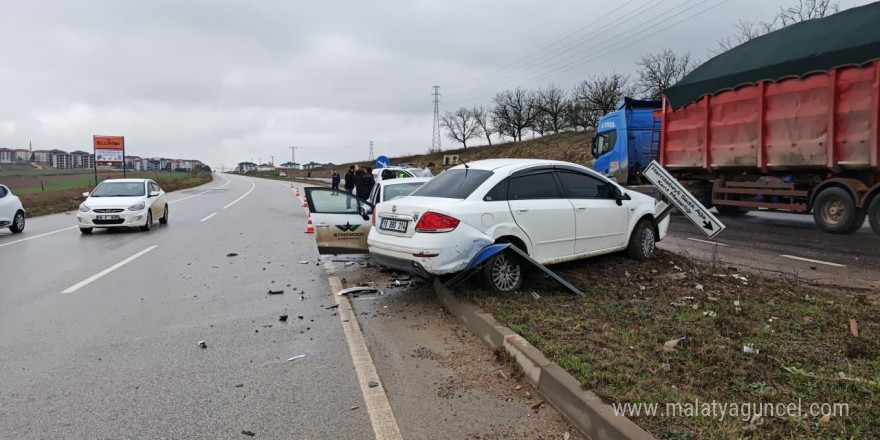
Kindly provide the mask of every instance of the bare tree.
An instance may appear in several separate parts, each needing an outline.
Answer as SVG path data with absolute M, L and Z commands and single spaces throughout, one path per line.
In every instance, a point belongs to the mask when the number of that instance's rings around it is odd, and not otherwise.
M 495 104 L 492 110 L 492 118 L 493 124 L 499 134 L 511 137 L 518 141 L 522 141 L 522 133 L 533 125 L 536 111 L 534 104 L 534 92 L 522 88 L 518 88 L 514 90 L 508 90 L 499 93 L 492 99 Z
M 490 124 L 489 113 L 484 107 L 475 105 L 471 111 L 480 131 L 486 138 L 489 146 L 491 146 L 491 135 L 496 132 L 495 128 Z
M 585 127 L 595 127 L 602 116 L 616 109 L 617 105 L 626 95 L 631 94 L 632 90 L 629 84 L 629 76 L 614 72 L 610 74 L 593 76 L 575 85 L 572 94 L 572 99 L 576 107 L 571 109 L 580 112 L 579 116 L 583 118 Z
M 651 99 L 660 99 L 665 89 L 674 84 L 696 67 L 697 62 L 692 59 L 689 52 L 681 55 L 677 54 L 670 49 L 665 49 L 660 52 L 643 56 L 637 64 L 639 68 L 637 72 L 638 77 L 637 82 L 638 91 L 643 97 Z
M 538 112 L 536 116 L 536 126 L 540 126 L 538 133 L 542 135 L 546 132 L 559 132 L 569 127 L 565 118 L 566 102 L 567 104 L 566 92 L 554 84 L 550 83 L 546 88 L 539 89 L 535 95 L 535 103 Z
M 588 127 L 592 127 L 589 110 L 579 101 L 574 97 L 567 101 L 564 114 L 567 125 L 576 131 L 580 129 L 586 130 Z
M 467 147 L 466 142 L 470 139 L 480 136 L 479 127 L 474 117 L 473 112 L 469 109 L 463 107 L 454 112 L 447 112 L 442 116 L 441 124 L 447 131 L 447 136 L 451 139 L 461 143 L 466 150 Z
M 839 12 L 839 2 L 830 0 L 798 0 L 798 4 L 787 7 L 781 7 L 771 22 L 763 21 L 752 23 L 741 20 L 736 23 L 734 35 L 719 40 L 717 48 L 709 53 L 716 55 L 760 36 L 796 23 L 816 18 L 821 18 Z

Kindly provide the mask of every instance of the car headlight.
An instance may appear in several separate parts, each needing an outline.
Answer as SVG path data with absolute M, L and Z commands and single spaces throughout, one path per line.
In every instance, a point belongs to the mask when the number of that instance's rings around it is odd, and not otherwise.
M 90 208 L 88 206 L 83 203 L 84 204 L 80 204 L 78 210 L 80 212 L 89 212 L 90 210 Z
M 128 206 L 128 210 L 133 211 L 137 211 L 142 210 L 145 208 L 145 204 L 143 201 L 129 207 Z

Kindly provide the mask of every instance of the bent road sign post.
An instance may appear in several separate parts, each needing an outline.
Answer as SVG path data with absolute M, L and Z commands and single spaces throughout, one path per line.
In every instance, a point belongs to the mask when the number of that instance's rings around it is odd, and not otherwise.
M 696 226 L 708 237 L 713 238 L 726 227 L 686 189 L 674 178 L 656 161 L 652 161 L 644 170 L 642 174 L 651 183 Z

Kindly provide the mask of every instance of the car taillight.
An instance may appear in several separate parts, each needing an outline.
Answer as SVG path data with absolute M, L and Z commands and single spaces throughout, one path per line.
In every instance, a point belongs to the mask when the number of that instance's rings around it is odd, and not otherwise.
M 427 211 L 418 221 L 415 228 L 416 232 L 440 233 L 453 231 L 457 227 L 460 222 L 459 220 L 447 215 Z

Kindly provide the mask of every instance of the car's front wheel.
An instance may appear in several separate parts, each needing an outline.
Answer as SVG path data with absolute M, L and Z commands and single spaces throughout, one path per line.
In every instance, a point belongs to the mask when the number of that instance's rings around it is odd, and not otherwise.
M 522 284 L 523 278 L 523 269 L 521 263 L 517 257 L 508 251 L 503 251 L 493 257 L 487 262 L 482 271 L 482 275 L 483 281 L 486 287 L 494 291 L 505 292 L 510 292 L 518 290 Z
M 139 228 L 143 231 L 150 231 L 152 227 L 153 220 L 152 215 L 150 210 L 148 210 L 148 212 L 146 220 L 144 225 Z
M 632 258 L 640 261 L 644 261 L 651 257 L 655 251 L 656 239 L 655 231 L 650 221 L 646 219 L 639 221 L 631 235 L 627 249 L 627 254 Z
M 166 204 L 164 208 L 163 216 L 159 219 L 160 224 L 167 224 L 168 222 L 168 214 L 169 212 L 167 204 Z
M 25 225 L 25 217 L 23 212 L 20 210 L 16 212 L 13 221 L 9 228 L 12 233 L 20 233 L 24 231 Z

